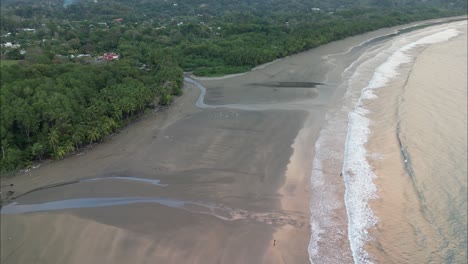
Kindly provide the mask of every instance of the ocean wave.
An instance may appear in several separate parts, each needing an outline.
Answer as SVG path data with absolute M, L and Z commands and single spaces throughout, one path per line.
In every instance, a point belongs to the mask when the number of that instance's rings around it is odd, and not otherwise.
M 326 117 L 328 121 L 326 125 L 321 131 L 315 145 L 315 151 L 312 170 L 311 185 L 311 217 L 310 221 L 311 229 L 311 238 L 308 246 L 309 258 L 311 263 L 322 263 L 326 264 L 343 263 L 348 263 L 352 259 L 348 243 L 345 241 L 347 236 L 346 221 L 345 215 L 340 215 L 340 212 L 344 212 L 344 201 L 338 194 L 341 187 L 335 183 L 341 181 L 339 177 L 341 170 L 341 163 L 343 155 L 341 147 L 344 143 L 346 132 L 346 121 L 344 117 L 339 119 L 344 113 L 340 111 Z
M 366 157 L 365 143 L 369 132 L 368 127 L 370 121 L 364 116 L 370 112 L 362 106 L 362 99 L 373 99 L 377 98 L 370 89 L 355 91 L 349 88 L 353 82 L 366 82 L 368 87 L 376 88 L 378 83 L 384 84 L 388 81 L 386 73 L 396 74 L 391 65 L 385 63 L 394 52 L 412 41 L 403 37 L 398 40 L 371 46 L 345 69 L 342 74 L 342 79 L 347 80 L 339 89 L 346 89 L 345 101 L 341 109 L 333 113 L 326 114 L 327 123 L 322 129 L 316 142 L 311 181 L 311 217 L 310 221 L 311 231 L 311 237 L 308 247 L 310 262 L 329 263 L 346 263 L 352 261 L 350 246 L 344 237 L 354 240 L 352 244 L 363 245 L 368 238 L 367 228 L 375 224 L 376 220 L 367 204 L 367 199 L 375 196 L 375 188 L 372 184 L 372 180 L 375 176 L 368 164 L 361 164 L 360 170 L 366 173 L 368 177 L 355 179 L 348 177 L 348 187 L 355 189 L 358 193 L 348 192 L 348 208 L 346 212 L 353 211 L 353 218 L 358 223 L 351 223 L 356 231 L 348 234 L 345 215 L 340 217 L 338 211 L 345 206 L 343 202 L 337 195 L 340 187 L 335 184 L 333 175 L 340 175 L 343 163 L 343 151 L 342 147 L 346 142 L 346 137 L 352 134 L 347 130 L 349 122 L 356 127 L 366 129 L 358 131 L 351 131 L 361 134 L 358 139 L 354 134 L 354 149 L 348 144 L 347 150 L 356 155 L 356 164 L 363 160 L 360 156 Z M 367 45 L 368 40 L 341 53 L 324 56 L 324 60 L 333 65 L 336 56 L 345 55 L 358 47 Z M 413 36 L 422 38 L 435 29 L 430 29 L 423 32 L 413 32 Z M 360 253 L 361 262 L 366 262 L 368 258 L 367 253 Z M 372 65 L 383 65 L 377 75 Z M 350 202 L 351 197 L 358 197 L 357 202 Z M 368 188 L 364 194 L 358 191 Z M 348 113 L 352 110 L 352 114 L 348 118 Z M 367 219 L 359 223 L 358 219 Z M 369 83 L 370 76 L 375 76 Z M 349 248 L 344 250 L 343 246 Z M 356 152 L 356 148 L 361 151 Z M 340 250 L 340 254 L 335 253 Z M 338 170 L 334 169 L 338 166 Z
M 401 38 L 390 44 L 385 50 L 381 50 L 379 55 L 368 60 L 380 61 L 384 57 L 388 58 L 375 69 L 367 86 L 362 89 L 359 99 L 353 111 L 349 113 L 348 133 L 345 148 L 345 156 L 343 164 L 343 176 L 346 188 L 345 195 L 345 201 L 348 218 L 348 234 L 353 258 L 355 263 L 372 263 L 370 256 L 364 249 L 364 244 L 371 239 L 367 231 L 377 223 L 377 219 L 369 206 L 369 200 L 376 198 L 376 187 L 372 181 L 377 177 L 367 160 L 368 155 L 366 145 L 369 137 L 371 120 L 367 116 L 369 110 L 365 108 L 364 100 L 375 100 L 378 96 L 373 92 L 377 89 L 385 87 L 390 81 L 398 77 L 398 71 L 401 66 L 414 61 L 415 56 L 408 53 L 418 46 L 427 45 L 443 42 L 459 35 L 461 33 L 448 25 L 429 28 Z M 453 23 L 450 25 L 456 25 L 461 23 Z M 357 69 L 355 74 L 359 74 Z

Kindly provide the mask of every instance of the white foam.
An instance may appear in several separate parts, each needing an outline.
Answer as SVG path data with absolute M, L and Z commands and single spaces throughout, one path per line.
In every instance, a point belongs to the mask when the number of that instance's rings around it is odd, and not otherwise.
M 368 204 L 368 200 L 375 197 L 376 188 L 373 182 L 375 176 L 370 165 L 366 162 L 367 152 L 365 147 L 369 136 L 369 118 L 352 111 L 349 115 L 348 135 L 345 150 L 345 159 L 343 165 L 343 176 L 346 188 L 345 200 L 348 216 L 348 234 L 355 264 L 356 263 L 368 263 L 369 257 L 367 253 L 363 249 L 363 245 L 368 239 L 367 229 L 375 224 L 377 220 L 374 216 Z
M 326 114 L 327 124 L 322 129 L 316 142 L 311 181 L 311 217 L 310 221 L 311 231 L 311 237 L 308 248 L 310 263 L 345 263 L 351 258 L 349 251 L 334 247 L 340 247 L 342 237 L 347 231 L 340 219 L 336 218 L 336 210 L 341 206 L 337 200 L 335 186 L 326 177 L 338 172 L 323 167 L 325 163 L 334 164 L 341 167 L 343 154 L 338 146 L 345 144 L 347 134 L 349 109 L 354 109 L 355 117 L 351 117 L 355 126 L 367 128 L 369 121 L 365 116 L 370 111 L 363 107 L 363 100 L 369 100 L 377 98 L 372 89 L 353 91 L 350 84 L 367 82 L 368 86 L 377 88 L 379 83 L 386 83 L 387 79 L 386 72 L 392 70 L 390 63 L 380 68 L 380 72 L 376 74 L 374 65 L 383 65 L 393 53 L 414 40 L 401 36 L 397 39 L 370 49 L 362 55 L 347 68 L 343 72 L 343 77 L 349 81 L 342 86 L 348 86 L 345 98 L 352 99 L 345 103 L 339 112 Z M 374 197 L 375 187 L 368 185 L 365 179 L 352 183 L 355 190 L 368 188 L 364 199 L 358 204 L 353 205 L 362 209 L 353 214 L 355 219 L 366 218 L 366 222 L 361 226 L 356 225 L 356 229 L 361 231 L 353 235 L 352 239 L 361 241 L 353 244 L 363 244 L 367 238 L 367 225 L 375 224 L 376 220 L 367 204 L 367 198 Z M 412 36 L 417 39 L 427 36 L 428 32 L 436 31 L 430 29 L 423 32 L 413 32 Z M 370 167 L 362 168 L 369 174 L 367 179 L 372 184 L 372 171 Z M 361 141 L 359 148 L 361 155 L 365 155 L 365 141 Z M 360 131 L 361 139 L 367 139 L 368 130 Z M 323 57 L 328 61 L 338 53 Z M 337 250 L 341 253 L 330 255 L 324 252 L 333 252 Z M 367 76 L 376 75 L 370 83 Z M 356 153 L 356 161 L 360 160 L 359 153 Z M 368 255 L 363 255 L 361 259 L 367 259 Z M 355 151 L 355 149 L 348 148 L 348 151 Z M 395 68 L 393 74 L 397 73 Z M 355 47 L 351 47 L 348 52 Z M 359 142 L 359 138 L 354 139 Z
M 345 148 L 345 157 L 343 165 L 343 176 L 346 188 L 345 197 L 345 201 L 348 217 L 348 234 L 353 258 L 355 263 L 373 263 L 369 255 L 364 249 L 364 245 L 370 238 L 368 233 L 368 229 L 376 225 L 377 220 L 369 206 L 368 201 L 376 197 L 376 186 L 372 183 L 376 176 L 371 167 L 367 161 L 368 154 L 366 148 L 366 144 L 370 133 L 369 126 L 371 121 L 365 115 L 370 111 L 365 108 L 364 100 L 373 100 L 377 98 L 373 91 L 377 89 L 385 87 L 389 82 L 398 76 L 398 70 L 402 65 L 413 61 L 415 59 L 408 52 L 414 48 L 421 45 L 427 45 L 446 41 L 458 35 L 458 31 L 446 25 L 434 27 L 405 36 L 398 39 L 391 45 L 386 47 L 386 50 L 374 58 L 369 59 L 369 61 L 380 61 L 384 55 L 388 57 L 375 71 L 371 79 L 366 87 L 362 89 L 360 97 L 353 111 L 349 113 L 348 133 Z
M 311 203 L 311 217 L 310 221 L 311 227 L 311 237 L 308 248 L 310 262 L 313 263 L 313 259 L 318 257 L 319 251 L 319 243 L 321 235 L 324 231 L 322 228 L 321 218 L 325 213 L 321 206 L 314 206 L 315 201 L 313 196 L 312 198 Z M 313 195 L 316 189 L 317 190 L 321 189 L 324 184 L 324 176 L 322 170 L 322 165 L 321 160 L 325 158 L 324 156 L 323 158 L 322 143 L 324 135 L 322 130 L 317 141 L 315 145 L 315 155 L 313 163 L 313 170 L 312 175 L 315 175 L 311 179 L 311 191 Z M 313 209 L 320 208 L 318 212 Z M 318 204 L 322 201 L 317 201 Z
M 342 119 L 337 116 L 342 116 L 344 112 L 329 113 L 326 117 L 327 123 L 320 133 L 315 145 L 311 182 L 311 206 L 310 204 L 311 216 L 310 222 L 311 228 L 311 238 L 308 246 L 309 258 L 311 263 L 319 263 L 326 264 L 343 263 L 343 259 L 350 259 L 350 251 L 343 250 L 340 248 L 343 243 L 341 242 L 346 232 L 346 227 L 343 223 L 343 219 L 337 218 L 336 211 L 343 207 L 343 202 L 336 194 L 339 188 L 327 178 L 331 174 L 338 176 L 341 170 L 336 168 L 341 168 L 342 156 L 341 147 L 344 143 L 346 132 L 346 124 L 345 115 Z M 324 252 L 329 252 L 339 250 L 340 254 L 324 255 Z

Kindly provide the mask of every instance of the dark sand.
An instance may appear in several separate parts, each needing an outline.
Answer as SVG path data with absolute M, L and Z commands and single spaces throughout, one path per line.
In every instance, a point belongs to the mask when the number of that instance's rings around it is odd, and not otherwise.
M 2 216 L 1 256 L 4 263 L 215 263 L 253 263 L 270 262 L 272 256 L 262 254 L 272 245 L 274 230 L 285 225 L 304 234 L 299 244 L 279 240 L 275 246 L 278 252 L 293 245 L 298 247 L 281 257 L 290 262 L 298 263 L 307 262 L 308 212 L 286 212 L 279 209 L 280 196 L 277 191 L 283 184 L 285 170 L 293 150 L 291 146 L 305 119 L 305 112 L 277 110 L 265 111 L 247 111 L 231 109 L 216 109 L 198 110 L 193 105 L 200 91 L 190 86 L 174 106 L 161 113 L 153 114 L 125 129 L 120 133 L 80 155 L 74 155 L 61 161 L 48 163 L 14 178 L 3 180 L 2 184 L 14 183 L 13 189 L 17 195 L 41 186 L 65 182 L 70 184 L 35 191 L 15 199 L 22 204 L 34 204 L 78 198 L 131 197 L 158 197 L 225 206 L 241 212 L 241 216 L 220 210 L 213 213 L 206 208 L 187 210 L 150 203 L 142 203 L 94 208 L 85 208 Z M 141 182 L 117 180 L 74 182 L 74 180 L 108 176 L 133 177 L 159 179 L 164 186 L 157 186 Z
M 232 104 L 227 108 L 200 109 L 194 106 L 200 92 L 193 84 L 186 83 L 185 93 L 168 109 L 151 114 L 90 149 L 86 149 L 63 160 L 43 163 L 39 168 L 2 180 L 2 198 L 10 190 L 19 204 L 36 204 L 70 199 L 91 198 L 145 197 L 190 202 L 182 207 L 150 202 L 91 208 L 80 208 L 18 214 L 1 214 L 1 263 L 306 263 L 310 261 L 307 250 L 310 238 L 310 178 L 314 144 L 327 111 L 339 102 L 341 92 L 336 89 L 341 81 L 341 72 L 359 55 L 359 51 L 349 52 L 350 48 L 372 38 L 394 32 L 394 27 L 332 43 L 307 52 L 278 61 L 245 74 L 226 79 L 199 80 L 207 89 L 205 103 L 209 105 Z M 112 176 L 157 179 L 164 187 L 142 182 L 115 179 L 79 182 L 83 179 Z M 78 181 L 78 182 L 31 192 L 26 195 L 20 195 L 43 186 Z M 342 234 L 343 252 L 349 252 L 347 234 Z M 331 60 L 326 54 L 344 54 Z M 346 219 L 344 208 L 336 213 Z M 250 110 L 242 110 L 247 105 Z

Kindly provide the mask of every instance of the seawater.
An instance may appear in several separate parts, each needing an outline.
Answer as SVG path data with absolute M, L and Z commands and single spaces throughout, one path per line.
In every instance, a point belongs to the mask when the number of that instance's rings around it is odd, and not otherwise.
M 453 92 L 447 79 L 448 88 L 441 92 L 440 87 L 434 92 L 413 84 L 409 93 L 408 83 L 416 58 L 429 47 L 466 37 L 466 21 L 430 27 L 399 36 L 384 43 L 371 47 L 343 72 L 344 81 L 342 88 L 346 91 L 341 109 L 331 111 L 328 116 L 328 124 L 323 128 L 315 148 L 316 152 L 311 182 L 312 186 L 311 224 L 312 234 L 309 252 L 312 263 L 349 263 L 350 256 L 323 248 L 335 245 L 349 245 L 353 263 L 450 263 L 466 261 L 466 143 L 466 86 Z M 341 164 L 345 188 L 344 197 L 347 219 L 336 218 L 340 202 L 340 192 L 330 187 L 333 181 L 329 179 L 336 176 L 336 166 Z M 347 239 L 332 233 L 346 234 L 348 243 L 336 242 Z M 464 71 L 459 71 L 466 84 L 466 62 Z M 347 230 L 343 230 L 343 221 L 347 221 Z M 329 198 L 323 207 L 323 197 Z M 466 56 L 466 48 L 459 51 Z M 452 67 L 449 62 L 443 67 Z

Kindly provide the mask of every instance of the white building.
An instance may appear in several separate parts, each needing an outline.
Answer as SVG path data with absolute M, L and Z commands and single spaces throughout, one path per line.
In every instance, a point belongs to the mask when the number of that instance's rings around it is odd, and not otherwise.
M 19 48 L 20 46 L 20 44 L 14 44 L 11 42 L 7 42 L 3 44 L 2 43 L 2 47 L 7 48 Z

